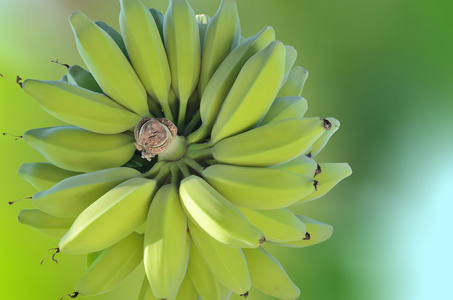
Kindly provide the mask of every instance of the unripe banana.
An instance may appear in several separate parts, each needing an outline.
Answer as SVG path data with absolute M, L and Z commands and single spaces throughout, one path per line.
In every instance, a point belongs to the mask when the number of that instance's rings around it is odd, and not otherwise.
M 239 248 L 244 247 L 257 247 L 265 241 L 261 231 L 253 226 L 238 209 L 201 178 L 193 175 L 182 180 L 179 191 L 183 208 L 188 216 L 189 220 L 201 228 L 218 241 L 231 247 L 235 247 Z
M 145 276 L 143 280 L 142 284 L 138 298 L 138 300 L 159 300 L 154 296 L 149 282 L 147 277 Z
M 141 177 L 141 173 L 134 169 L 123 167 L 115 168 L 77 175 L 63 180 L 58 183 L 50 189 L 39 192 L 34 195 L 32 199 L 34 205 L 39 209 L 49 214 L 59 217 L 76 217 L 97 199 L 119 184 L 129 179 L 137 177 Z
M 143 259 L 143 236 L 136 233 L 132 233 L 111 247 L 103 251 L 101 255 L 93 262 L 76 285 L 76 291 L 83 296 L 92 296 L 108 292 L 115 287 L 133 272 Z
M 280 246 L 299 248 L 300 247 L 305 247 L 320 243 L 330 238 L 333 232 L 333 228 L 332 226 L 301 215 L 296 215 L 297 218 L 305 224 L 307 233 L 303 238 L 297 241 L 281 242 L 275 243 Z
M 278 97 L 301 96 L 303 88 L 305 82 L 308 77 L 308 71 L 301 67 L 297 66 L 290 71 L 285 82 L 278 92 L 277 97 Z
M 177 287 L 180 283 L 178 280 L 186 258 L 185 251 L 187 228 L 187 218 L 181 206 L 178 191 L 176 184 L 168 184 L 160 188 L 154 197 L 150 207 L 147 219 L 147 225 L 145 233 L 144 254 L 145 271 L 150 283 L 154 296 L 159 299 L 167 299 Z
M 220 243 L 208 235 L 201 229 L 189 221 L 189 230 L 193 241 L 206 264 L 214 276 L 227 288 L 238 294 L 246 294 L 250 288 L 252 284 L 245 259 L 241 249 L 226 246 Z
M 312 146 L 311 153 L 311 157 L 315 157 L 326 145 L 331 136 L 338 130 L 340 126 L 340 122 L 334 118 L 326 118 L 332 125 L 330 130 L 323 133 L 318 140 L 315 141 Z
M 212 147 L 212 154 L 215 160 L 221 163 L 227 164 L 249 166 L 264 167 L 279 164 L 290 160 L 304 153 L 326 130 L 325 121 L 319 118 L 293 118 L 291 119 L 285 119 L 262 126 L 253 129 L 224 139 L 219 142 Z
M 117 45 L 126 58 L 129 60 L 129 56 L 127 52 L 125 44 L 123 38 L 119 32 L 114 29 L 114 28 L 102 21 L 95 21 L 95 24 L 106 32 L 113 40 Z
M 89 253 L 87 255 L 87 267 L 90 267 L 96 260 L 105 250 L 100 250 L 100 251 Z
M 23 89 L 27 94 L 31 96 L 49 113 L 53 116 L 63 121 L 97 133 L 112 134 L 123 132 L 133 127 L 141 120 L 140 116 L 126 109 L 105 95 L 98 93 L 61 81 L 43 81 L 27 79 L 22 84 Z
M 313 200 L 318 198 L 324 195 L 343 179 L 351 175 L 352 171 L 350 167 L 347 163 L 321 163 L 319 164 L 321 172 L 315 178 L 317 182 L 317 188 L 310 194 L 304 197 L 295 203 L 293 204 L 298 204 Z
M 187 274 L 188 263 L 189 261 L 189 257 L 191 245 L 191 237 L 189 232 L 187 229 L 186 234 L 184 250 L 184 261 L 177 280 L 177 285 L 170 296 L 169 296 L 167 300 L 174 300 L 178 299 L 178 295 L 180 296 L 184 294 L 184 292 L 183 291 L 180 295 L 179 291 L 181 288 L 182 283 Z
M 200 15 L 196 15 L 196 17 L 198 24 L 199 29 L 200 45 L 200 51 L 202 55 L 203 53 L 203 48 L 206 35 L 206 30 L 207 32 L 208 25 L 211 19 L 208 15 L 202 14 L 198 14 Z
M 203 48 L 203 53 L 201 63 L 201 69 L 198 87 L 199 94 L 202 95 L 207 84 L 218 67 L 229 53 L 239 44 L 241 35 L 239 18 L 235 1 L 233 0 L 222 0 L 222 1 L 218 10 L 209 23 L 207 30 Z
M 140 225 L 146 220 L 148 210 L 151 200 L 155 193 L 157 181 L 143 178 L 134 178 L 120 184 L 108 192 L 83 211 L 77 218 L 70 229 L 60 241 L 59 248 L 62 252 L 69 254 L 83 254 L 98 251 L 109 247 L 118 242 L 133 232 Z
M 76 38 L 76 42 L 79 53 L 90 71 L 104 92 L 104 93 L 125 107 L 142 116 L 150 116 L 148 108 L 146 92 L 143 86 L 129 62 L 112 38 L 102 29 L 80 12 L 71 15 L 69 19 L 73 31 Z
M 307 176 L 312 177 L 316 173 L 318 166 L 316 162 L 312 159 L 303 154 L 285 163 L 273 166 L 271 167 L 274 168 L 289 171 L 297 174 L 303 176 Z
M 259 210 L 243 208 L 239 208 L 241 211 L 253 225 L 261 230 L 264 234 L 267 241 L 279 242 L 284 241 L 294 241 L 302 239 L 305 235 L 306 231 L 305 225 L 291 212 L 288 209 L 284 208 L 273 210 Z
M 66 74 L 64 75 L 59 79 L 61 80 L 59 81 L 68 82 L 68 79 Z
M 243 250 L 249 269 L 250 275 L 252 280 L 253 286 L 264 293 L 283 300 L 289 300 L 298 299 L 300 295 L 300 289 L 294 284 L 278 261 L 264 249 L 261 247 L 256 249 L 245 249 Z
M 262 50 L 248 60 L 237 77 L 221 108 L 211 133 L 211 139 L 210 143 L 214 144 L 225 138 L 242 132 L 252 128 L 259 124 L 269 109 L 281 85 L 284 75 L 285 46 L 279 41 L 274 41 Z
M 198 294 L 192 281 L 187 271 L 179 289 L 178 294 L 175 300 L 199 300 Z
M 198 24 L 192 8 L 186 0 L 170 0 L 169 6 L 164 18 L 164 33 L 165 43 L 171 74 L 171 80 L 172 86 L 179 100 L 178 127 L 182 127 L 186 115 L 187 101 L 197 86 L 200 72 L 201 57 Z
M 289 45 L 285 45 L 286 52 L 285 61 L 285 74 L 288 75 L 288 74 L 291 70 L 297 58 L 297 51 L 294 47 Z
M 149 95 L 160 103 L 166 115 L 171 116 L 170 108 L 168 102 L 168 94 L 171 83 L 171 79 L 170 70 L 167 57 L 164 46 L 157 27 L 153 17 L 149 10 L 144 6 L 140 0 L 121 0 L 120 24 L 121 30 L 132 65 L 137 74 Z
M 58 126 L 54 127 L 42 128 L 28 130 L 23 136 L 26 143 L 40 152 L 48 161 L 57 166 L 65 169 L 77 172 L 90 172 L 114 167 L 118 167 L 126 163 L 133 155 L 136 149 L 134 143 L 135 139 L 132 135 L 124 133 L 106 135 L 92 132 L 73 126 Z
M 285 119 L 294 118 L 302 118 L 307 110 L 307 102 L 304 98 L 297 96 L 291 97 L 284 97 L 276 98 L 272 104 L 269 110 L 259 125 L 262 126 L 274 122 Z
M 310 194 L 314 189 L 314 180 L 310 177 L 298 175 L 288 171 L 271 168 L 249 167 L 236 166 L 217 164 L 209 167 L 202 171 L 202 175 L 210 185 L 229 201 L 235 205 L 255 209 L 276 209 L 285 207 L 294 203 L 303 197 Z
M 204 261 L 196 246 L 192 244 L 190 254 L 188 267 L 187 271 L 194 286 L 198 294 L 202 300 L 227 300 L 231 294 L 231 291 L 220 283 L 212 273 Z M 185 300 L 187 298 L 181 298 Z
M 149 10 L 154 20 L 160 35 L 162 43 L 164 44 L 164 38 L 163 25 L 164 17 L 162 13 L 158 10 L 154 8 L 150 8 Z
M 211 78 L 206 87 L 200 101 L 200 113 L 202 124 L 200 128 L 195 132 L 188 136 L 188 143 L 201 141 L 209 135 L 226 96 L 230 90 L 237 76 L 246 62 L 255 54 L 263 49 L 275 39 L 275 33 L 272 27 L 266 27 L 255 35 L 247 39 L 232 51 L 219 66 Z
M 25 163 L 19 168 L 18 173 L 19 176 L 31 184 L 39 191 L 49 189 L 62 180 L 72 176 L 79 175 L 80 173 L 71 171 L 64 169 L 58 167 L 48 162 L 39 162 L 35 163 Z
M 99 93 L 103 93 L 102 89 L 100 87 L 90 72 L 78 65 L 72 65 L 68 70 L 67 76 L 68 78 L 68 82 L 74 85 Z
M 48 236 L 55 238 L 60 238 L 68 231 L 75 219 L 76 218 L 61 218 L 50 215 L 37 209 L 28 209 L 19 211 L 18 219 L 20 223 L 27 225 L 35 229 Z

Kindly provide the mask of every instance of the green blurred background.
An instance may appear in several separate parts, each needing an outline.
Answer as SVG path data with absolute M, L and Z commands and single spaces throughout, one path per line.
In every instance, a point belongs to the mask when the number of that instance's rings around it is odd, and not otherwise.
M 244 36 L 250 36 L 268 24 L 275 27 L 277 38 L 299 50 L 297 64 L 309 70 L 310 74 L 303 93 L 309 104 L 308 116 L 335 117 L 341 121 L 341 127 L 317 159 L 326 162 L 349 162 L 354 173 L 324 197 L 296 208 L 300 213 L 333 225 L 335 230 L 332 238 L 321 244 L 303 249 L 271 249 L 301 289 L 301 299 L 382 300 L 453 299 L 453 245 L 450 238 L 453 227 L 453 136 L 451 129 L 453 106 L 453 33 L 452 2 L 427 0 L 237 0 Z M 27 200 L 8 207 L 7 202 L 32 195 L 35 191 L 15 174 L 21 163 L 43 161 L 42 157 L 20 140 L 6 136 L 0 138 L 1 188 L 0 223 L 1 231 L 0 299 L 57 299 L 72 291 L 85 266 L 85 258 L 60 254 L 58 266 L 48 259 L 42 267 L 39 263 L 48 249 L 56 246 L 58 242 L 16 222 L 17 212 L 31 206 Z M 114 0 L 0 0 L 0 73 L 10 78 L 58 79 L 66 72 L 65 68 L 49 62 L 56 59 L 68 64 L 81 64 L 67 18 L 73 11 L 83 11 L 93 20 L 101 19 L 118 29 L 119 2 Z M 29 129 L 63 124 L 46 113 L 14 83 L 0 79 L 0 130 L 19 135 Z M 135 299 L 142 279 L 138 272 L 116 289 L 93 299 Z M 221 0 L 190 0 L 195 12 L 213 16 Z M 169 1 L 144 0 L 145 4 L 165 12 Z M 248 299 L 269 299 L 259 294 Z

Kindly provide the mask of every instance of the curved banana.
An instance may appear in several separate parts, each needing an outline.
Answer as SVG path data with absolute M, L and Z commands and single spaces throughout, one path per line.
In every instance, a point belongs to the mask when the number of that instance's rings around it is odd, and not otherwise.
M 133 67 L 144 86 L 147 92 L 153 99 L 157 100 L 163 109 L 166 116 L 172 117 L 168 101 L 168 94 L 171 83 L 171 79 L 170 70 L 166 53 L 160 34 L 153 17 L 149 10 L 144 6 L 140 0 L 121 0 L 120 25 L 124 41 Z
M 200 95 L 202 95 L 207 84 L 218 67 L 229 53 L 239 45 L 241 35 L 239 18 L 236 5 L 235 0 L 222 0 L 219 9 L 210 21 L 207 29 L 203 49 L 203 53 L 201 61 L 201 68 L 198 89 Z
M 297 248 L 301 247 L 305 247 L 320 243 L 330 238 L 333 232 L 333 228 L 332 226 L 301 215 L 295 215 L 299 220 L 305 224 L 307 233 L 305 235 L 302 239 L 296 241 L 280 242 L 274 244 L 281 246 Z
M 265 240 L 261 231 L 253 226 L 238 209 L 201 178 L 194 175 L 192 175 L 182 180 L 179 191 L 182 205 L 190 221 L 200 227 L 218 241 L 231 247 L 241 248 L 258 247 Z
M 120 104 L 143 117 L 150 116 L 148 108 L 146 92 L 143 86 L 129 62 L 115 42 L 106 32 L 89 19 L 82 12 L 72 13 L 69 20 L 74 33 L 78 50 L 80 55 L 90 71 L 104 92 L 106 94 Z
M 31 96 L 51 115 L 61 120 L 94 132 L 108 134 L 114 134 L 122 132 L 134 127 L 140 121 L 142 117 L 126 109 L 105 95 L 82 88 L 63 81 L 44 81 L 28 79 L 22 83 L 23 90 Z
M 265 167 L 282 163 L 290 160 L 304 153 L 326 130 L 325 121 L 319 118 L 294 118 L 290 119 L 285 119 L 252 129 L 248 131 L 223 139 L 212 147 L 212 155 L 219 163 L 247 166 Z
M 182 282 L 175 300 L 199 300 L 198 293 L 190 277 L 188 272 L 186 272 L 184 278 Z
M 298 65 L 289 72 L 285 82 L 278 92 L 277 97 L 300 96 L 301 96 L 303 88 L 305 82 L 308 77 L 308 71 Z
M 77 293 L 83 296 L 92 296 L 108 292 L 115 287 L 133 272 L 143 259 L 143 236 L 136 233 L 132 233 L 120 241 L 109 248 L 103 251 L 101 255 L 93 262 L 76 285 L 76 289 Z
M 95 21 L 95 24 L 106 32 L 113 40 L 117 45 L 126 58 L 129 60 L 129 56 L 127 52 L 125 44 L 123 38 L 119 32 L 114 29 L 114 28 L 102 21 Z
M 138 298 L 138 300 L 160 300 L 156 298 L 153 293 L 149 282 L 147 277 L 145 276 L 143 280 L 142 284 Z
M 273 166 L 271 167 L 274 168 L 289 171 L 297 174 L 303 176 L 307 176 L 312 177 L 317 172 L 318 166 L 316 162 L 312 159 L 303 154 L 285 163 Z
M 104 92 L 102 90 L 90 72 L 78 65 L 72 65 L 68 70 L 67 76 L 68 80 L 68 82 L 74 85 L 90 90 L 94 92 L 100 93 Z
M 137 177 L 141 177 L 141 173 L 134 169 L 123 167 L 108 169 L 94 172 L 82 174 L 70 177 L 61 181 L 51 188 L 34 194 L 32 200 L 33 204 L 39 209 L 49 214 L 59 217 L 76 217 L 97 199 L 119 184 L 129 179 Z
M 156 189 L 157 181 L 143 178 L 132 178 L 120 184 L 105 194 L 82 212 L 77 218 L 65 236 L 60 240 L 59 245 L 60 251 L 68 254 L 84 254 L 101 250 L 109 247 L 123 239 L 129 235 L 140 225 L 146 220 L 148 208 Z
M 221 108 L 211 132 L 211 144 L 215 144 L 225 138 L 242 132 L 252 128 L 259 124 L 269 109 L 281 85 L 284 75 L 285 46 L 279 41 L 274 41 L 265 48 L 249 59 L 243 67 L 237 77 Z
M 37 209 L 26 209 L 20 211 L 18 217 L 18 221 L 23 224 L 27 225 L 35 229 L 48 236 L 55 238 L 60 238 L 68 231 L 75 219 L 76 218 L 61 218 L 50 215 Z
M 149 10 L 154 20 L 160 35 L 162 43 L 164 44 L 164 36 L 163 27 L 164 17 L 162 13 L 158 10 L 154 8 L 150 8 Z
M 286 52 L 285 63 L 285 72 L 286 76 L 284 77 L 288 77 L 287 76 L 293 67 L 294 64 L 297 58 L 297 51 L 294 47 L 289 45 L 285 45 Z
M 261 230 L 266 237 L 266 241 L 280 242 L 283 241 L 294 241 L 302 239 L 305 236 L 306 230 L 304 223 L 299 220 L 292 212 L 285 208 L 270 210 L 263 210 L 240 208 L 241 211 L 253 225 Z
M 233 50 L 220 65 L 212 76 L 206 87 L 200 100 L 200 113 L 202 124 L 200 128 L 187 137 L 188 143 L 201 141 L 209 135 L 225 98 L 230 90 L 237 76 L 246 62 L 255 54 L 263 49 L 275 39 L 275 33 L 273 27 L 265 27 L 263 30 L 246 40 Z
M 25 180 L 31 184 L 39 191 L 45 190 L 50 188 L 62 180 L 72 176 L 79 175 L 80 173 L 71 171 L 64 169 L 58 167 L 48 162 L 39 162 L 35 163 L 26 163 L 22 164 L 17 173 L 21 178 Z
M 23 136 L 24 141 L 29 145 L 40 152 L 48 161 L 57 166 L 71 171 L 80 172 L 88 172 L 121 166 L 130 160 L 136 149 L 134 143 L 135 139 L 132 135 L 124 133 L 106 135 L 92 132 L 73 126 L 58 126 L 54 127 L 42 128 L 28 130 Z
M 300 295 L 300 289 L 294 284 L 278 261 L 264 249 L 261 247 L 256 249 L 245 249 L 243 250 L 245 258 L 246 258 L 253 286 L 262 292 L 269 295 L 280 299 L 287 300 L 298 299 Z
M 314 180 L 310 177 L 302 176 L 283 170 L 271 168 L 247 167 L 217 164 L 209 167 L 202 171 L 202 175 L 209 184 L 230 202 L 238 206 L 256 209 L 276 209 L 285 207 L 310 194 L 314 189 Z
M 340 126 L 340 122 L 334 118 L 326 118 L 331 124 L 332 128 L 328 131 L 324 132 L 320 137 L 320 138 L 313 143 L 311 151 L 311 156 L 312 158 L 316 156 L 326 145 L 331 136 L 338 130 Z
M 200 45 L 200 50 L 201 54 L 203 54 L 204 40 L 205 42 L 206 33 L 208 26 L 209 23 L 211 19 L 208 15 L 202 14 L 198 14 L 200 15 L 196 15 L 196 17 L 198 24 L 199 29 Z
M 187 271 L 194 286 L 198 294 L 202 300 L 225 300 L 229 299 L 231 292 L 230 290 L 221 284 L 211 272 L 206 264 L 203 259 L 199 251 L 196 246 L 192 244 L 190 254 L 189 260 L 188 267 Z
M 191 245 L 191 238 L 190 234 L 188 230 L 186 230 L 185 246 L 184 253 L 184 260 L 183 265 L 178 276 L 177 283 L 176 287 L 168 298 L 167 300 L 175 300 L 182 296 L 184 293 L 184 290 L 180 294 L 179 291 L 182 287 L 183 280 L 184 280 L 187 274 L 188 263 L 189 261 L 189 257 Z
M 87 267 L 90 267 L 97 258 L 102 254 L 104 250 L 100 250 L 100 251 L 89 253 L 87 255 Z
M 269 110 L 259 125 L 262 126 L 274 122 L 285 119 L 296 118 L 302 118 L 307 110 L 307 102 L 304 98 L 297 96 L 290 97 L 280 97 L 275 99 L 271 106 Z
M 313 200 L 318 198 L 324 195 L 329 191 L 337 184 L 342 180 L 352 174 L 352 170 L 347 163 L 318 163 L 321 171 L 315 178 L 317 182 L 317 186 L 315 190 L 310 194 L 304 197 L 298 201 L 293 204 L 298 204 Z
M 178 191 L 176 184 L 169 184 L 163 186 L 159 189 L 154 197 L 149 210 L 145 234 L 144 251 L 144 257 L 145 271 L 150 283 L 154 296 L 159 299 L 167 299 L 177 287 L 180 283 L 178 280 L 185 261 L 185 251 L 187 227 L 187 218 L 181 206 Z
M 188 99 L 195 89 L 198 83 L 200 72 L 201 57 L 198 24 L 192 8 L 186 0 L 170 0 L 169 6 L 164 18 L 164 33 L 165 43 L 171 74 L 171 80 L 172 86 L 179 100 L 178 127 L 182 127 L 185 119 Z

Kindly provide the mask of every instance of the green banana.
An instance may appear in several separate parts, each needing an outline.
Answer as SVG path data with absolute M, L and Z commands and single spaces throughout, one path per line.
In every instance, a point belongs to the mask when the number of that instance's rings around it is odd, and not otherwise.
M 160 188 L 154 197 L 149 210 L 145 234 L 144 251 L 144 255 L 145 271 L 149 280 L 154 296 L 159 299 L 167 299 L 177 287 L 181 283 L 178 280 L 185 261 L 185 251 L 187 227 L 187 218 L 181 206 L 178 191 L 176 184 L 168 184 Z
M 285 63 L 285 74 L 289 75 L 288 74 L 291 70 L 297 58 L 297 51 L 294 47 L 289 45 L 285 45 L 286 52 Z
M 298 299 L 300 295 L 300 289 L 294 284 L 278 261 L 264 249 L 260 247 L 256 249 L 243 249 L 244 255 L 247 261 L 252 282 L 254 287 L 264 293 L 283 300 Z
M 24 91 L 35 99 L 43 108 L 53 116 L 61 120 L 94 132 L 108 134 L 114 134 L 122 132 L 134 127 L 141 120 L 140 116 L 126 109 L 105 95 L 82 88 L 63 81 L 44 81 L 28 79 L 23 82 L 22 86 Z
M 311 177 L 298 175 L 287 171 L 271 168 L 247 167 L 217 164 L 209 167 L 202 171 L 202 175 L 207 182 L 216 190 L 229 201 L 235 205 L 255 209 L 276 209 L 285 207 L 310 194 L 314 189 L 314 181 Z
M 241 211 L 253 225 L 261 230 L 266 237 L 266 240 L 275 242 L 286 241 L 294 241 L 302 239 L 305 236 L 306 230 L 304 223 L 299 220 L 292 212 L 285 208 L 270 210 L 259 210 L 243 208 L 239 207 Z
M 296 215 L 297 218 L 305 224 L 307 232 L 303 239 L 295 241 L 281 242 L 275 243 L 280 246 L 291 247 L 305 247 L 320 243 L 330 238 L 333 232 L 333 228 L 332 226 L 301 215 Z
M 332 128 L 328 131 L 324 132 L 320 137 L 320 138 L 313 143 L 311 151 L 311 157 L 315 157 L 326 145 L 331 136 L 338 130 L 340 126 L 340 122 L 334 118 L 326 118 L 331 124 Z
M 120 24 L 121 30 L 132 65 L 137 74 L 144 86 L 148 94 L 154 99 L 158 101 L 167 116 L 171 117 L 171 113 L 168 101 L 168 94 L 171 83 L 171 79 L 170 70 L 167 57 L 164 46 L 157 27 L 153 17 L 149 10 L 144 6 L 140 0 L 121 0 Z
M 285 82 L 281 87 L 277 95 L 277 97 L 300 96 L 301 96 L 303 88 L 305 82 L 308 77 L 308 71 L 298 65 L 289 72 Z
M 70 177 L 61 181 L 51 188 L 34 194 L 32 200 L 33 204 L 39 209 L 49 214 L 59 217 L 76 217 L 96 200 L 100 197 L 119 184 L 132 178 L 141 177 L 141 173 L 134 169 L 123 167 L 108 169 L 94 172 L 82 174 Z
M 67 82 L 68 82 L 68 78 L 66 73 L 65 75 L 63 75 L 60 79 L 60 81 Z
M 245 259 L 241 249 L 226 246 L 220 243 L 208 235 L 201 229 L 189 221 L 188 226 L 193 241 L 204 261 L 214 276 L 226 287 L 236 293 L 241 294 L 246 294 L 250 288 L 252 284 Z
M 243 67 L 236 79 L 221 108 L 211 132 L 211 144 L 215 144 L 221 140 L 228 137 L 242 132 L 252 128 L 259 124 L 269 109 L 281 85 L 284 75 L 285 46 L 279 41 L 274 41 L 265 48 L 249 59 Z
M 154 8 L 150 8 L 149 10 L 154 20 L 160 35 L 162 43 L 164 43 L 164 38 L 163 25 L 164 17 L 162 13 L 158 10 Z
M 147 277 L 145 276 L 143 280 L 138 298 L 138 300 L 159 300 L 154 296 L 149 282 Z
M 302 118 L 307 110 L 307 102 L 304 98 L 297 96 L 290 97 L 284 97 L 276 98 L 272 104 L 269 110 L 259 125 L 262 126 L 274 122 L 285 119 L 296 118 Z
M 229 299 L 231 292 L 216 279 L 209 269 L 196 246 L 192 243 L 187 271 L 194 286 L 198 294 L 202 300 L 225 300 Z M 186 300 L 185 298 L 182 299 Z
M 179 100 L 178 128 L 183 126 L 186 114 L 187 104 L 189 98 L 197 86 L 200 72 L 201 57 L 198 24 L 192 8 L 186 0 L 170 0 L 169 6 L 164 18 L 164 33 L 165 43 L 171 74 L 171 80 L 172 86 Z
M 198 89 L 200 95 L 202 95 L 207 84 L 218 67 L 230 52 L 239 45 L 241 35 L 239 18 L 235 1 L 233 0 L 222 0 L 222 1 L 218 10 L 209 23 L 206 33 L 203 49 L 203 54 L 201 60 L 201 68 Z
M 71 254 L 84 254 L 101 250 L 109 247 L 118 242 L 129 235 L 146 220 L 148 208 L 156 189 L 157 181 L 143 178 L 132 178 L 120 184 L 105 194 L 82 212 L 77 218 L 72 226 L 59 243 L 59 250 L 64 253 Z
M 80 12 L 71 14 L 69 20 L 75 36 L 78 50 L 80 55 L 90 71 L 104 92 L 106 94 L 120 104 L 143 117 L 150 116 L 148 108 L 146 92 L 143 86 L 129 62 L 112 38 L 102 29 Z
M 39 162 L 35 163 L 25 163 L 19 168 L 18 173 L 19 176 L 31 184 L 39 191 L 45 190 L 51 188 L 56 184 L 64 179 L 80 174 L 81 173 L 66 170 L 58 167 L 48 162 Z
M 208 26 L 209 23 L 211 19 L 208 15 L 202 14 L 198 15 L 196 15 L 196 17 L 198 24 L 199 29 L 200 45 L 200 53 L 203 54 L 204 40 L 205 42 L 206 33 Z
M 189 272 L 186 272 L 183 280 L 179 289 L 178 294 L 175 300 L 199 300 L 198 293 L 188 273 Z
M 249 38 L 242 43 L 231 52 L 220 65 L 212 76 L 205 89 L 200 101 L 200 115 L 202 122 L 201 127 L 187 137 L 188 144 L 204 140 L 210 133 L 224 100 L 234 83 L 237 76 L 246 62 L 255 54 L 263 49 L 275 39 L 275 33 L 273 27 L 266 27 L 255 35 Z
M 351 175 L 352 171 L 350 167 L 347 163 L 320 163 L 319 165 L 321 172 L 315 177 L 317 182 L 317 187 L 313 192 L 294 203 L 294 205 L 302 203 L 316 199 L 324 195 L 343 179 Z
M 55 238 L 60 238 L 68 231 L 75 219 L 76 218 L 61 218 L 50 215 L 37 209 L 28 209 L 19 211 L 18 219 L 20 223 L 27 225 L 35 229 L 48 236 Z
M 302 154 L 302 155 L 299 156 L 285 163 L 273 166 L 271 167 L 274 168 L 289 171 L 297 174 L 303 176 L 307 176 L 312 177 L 316 173 L 318 166 L 316 162 L 312 159 Z
M 108 292 L 115 287 L 134 271 L 143 259 L 143 236 L 136 233 L 132 233 L 117 243 L 102 252 L 102 253 L 90 266 L 76 285 L 76 289 L 77 293 L 83 296 L 92 296 Z
M 262 126 L 253 129 L 224 139 L 219 142 L 212 147 L 212 155 L 219 163 L 249 166 L 264 167 L 279 164 L 290 160 L 302 154 L 327 130 L 323 119 L 317 118 L 293 118 L 291 119 L 285 119 Z
M 257 247 L 265 241 L 264 237 L 261 231 L 250 224 L 243 214 L 236 207 L 223 197 L 213 188 L 201 178 L 194 175 L 192 175 L 182 180 L 179 191 L 182 205 L 190 221 L 200 227 L 218 241 L 231 247 L 242 248 Z
M 89 253 L 87 255 L 87 267 L 90 267 L 103 252 L 105 250 L 100 250 L 100 251 Z
M 90 90 L 94 92 L 100 93 L 104 92 L 102 90 L 90 72 L 78 65 L 72 65 L 68 70 L 67 76 L 68 80 L 68 82 L 74 85 Z
M 129 60 L 129 57 L 123 38 L 119 32 L 114 29 L 114 28 L 102 21 L 95 21 L 95 24 L 106 32 L 113 40 L 119 48 L 125 57 Z
M 186 234 L 184 250 L 184 261 L 177 280 L 177 284 L 175 288 L 167 300 L 175 300 L 181 297 L 184 293 L 184 291 L 183 290 L 180 294 L 179 292 L 182 287 L 182 285 L 183 281 L 187 274 L 187 270 L 188 266 L 189 258 L 191 243 L 191 238 L 190 234 L 188 230 L 186 230 Z
M 23 136 L 24 141 L 29 145 L 40 152 L 43 156 L 53 164 L 57 166 L 71 171 L 80 172 L 89 172 L 107 168 L 118 167 L 128 162 L 133 155 L 136 149 L 134 143 L 135 139 L 132 135 L 124 133 L 106 135 L 92 132 L 73 126 L 57 126 L 55 127 L 41 128 L 28 130 Z

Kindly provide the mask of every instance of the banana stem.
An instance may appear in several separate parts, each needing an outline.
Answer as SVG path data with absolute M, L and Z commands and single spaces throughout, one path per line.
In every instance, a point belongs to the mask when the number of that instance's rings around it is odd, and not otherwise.
M 194 160 L 190 158 L 186 158 L 185 160 L 186 164 L 196 171 L 199 175 L 202 175 L 202 171 L 204 170 L 204 167 L 202 166 Z
M 200 111 L 198 110 L 194 117 L 193 117 L 187 125 L 184 132 L 186 136 L 187 135 L 190 134 L 201 119 Z
M 18 201 L 22 200 L 31 199 L 33 198 L 31 197 L 24 197 L 26 198 L 16 199 L 18 200 L 8 202 L 9 205 L 11 205 Z
M 161 102 L 161 106 L 164 113 L 165 118 L 166 118 L 172 122 L 173 123 L 175 123 L 175 120 L 167 99 L 165 102 L 164 100 L 162 104 Z
M 157 161 L 159 162 L 155 163 L 153 167 L 147 172 L 142 174 L 143 177 L 148 178 L 152 178 L 157 176 L 160 171 L 161 167 L 165 164 L 165 161 Z
M 191 175 L 190 171 L 188 167 L 185 163 L 179 163 L 178 166 L 182 173 L 184 177 L 185 178 L 190 176 Z
M 186 152 L 186 157 L 188 157 L 194 160 L 200 160 L 212 158 L 212 149 L 209 144 L 205 143 L 203 144 L 193 144 L 189 146 Z
M 209 134 L 209 129 L 203 122 L 200 127 L 194 132 L 188 135 L 187 138 L 187 143 L 190 144 L 196 143 L 205 139 Z
M 183 131 L 184 129 L 185 123 L 185 119 L 187 107 L 187 102 L 189 101 L 185 100 L 187 101 L 180 101 L 180 105 L 179 110 L 177 127 Z
M 171 183 L 173 184 L 177 184 L 179 181 L 179 173 L 180 171 L 177 165 L 173 163 L 170 167 L 171 173 Z
M 158 175 L 153 179 L 157 181 L 158 185 L 161 185 L 165 183 L 165 182 L 168 178 L 170 171 L 170 166 L 166 165 L 160 169 Z

